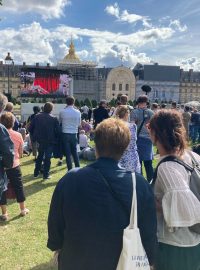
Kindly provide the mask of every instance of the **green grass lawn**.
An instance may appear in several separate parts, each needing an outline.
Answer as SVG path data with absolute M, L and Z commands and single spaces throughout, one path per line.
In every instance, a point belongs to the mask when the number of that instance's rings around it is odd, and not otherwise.
M 23 178 L 27 200 L 26 201 L 26 205 L 30 212 L 26 217 L 19 217 L 19 211 L 18 204 L 14 201 L 10 200 L 8 207 L 9 217 L 9 221 L 5 223 L 0 223 L 1 246 L 0 267 L 1 270 L 51 270 L 55 269 L 51 261 L 53 253 L 46 248 L 47 236 L 47 217 L 50 203 L 53 191 L 57 182 L 66 172 L 66 165 L 60 166 L 56 166 L 58 160 L 52 159 L 51 176 L 53 177 L 49 180 L 43 181 L 42 177 L 34 179 L 33 174 L 34 164 L 32 156 L 22 158 L 21 162 L 22 166 Z M 82 161 L 80 166 L 85 166 L 87 162 Z
M 26 201 L 26 206 L 30 209 L 30 214 L 22 218 L 19 216 L 19 212 L 18 204 L 14 201 L 10 201 L 8 206 L 9 216 L 9 221 L 5 223 L 0 223 L 1 246 L 0 267 L 1 270 L 23 270 L 27 269 L 40 270 L 47 269 L 49 270 L 54 269 L 51 262 L 52 254 L 46 247 L 47 235 L 47 218 L 51 196 L 57 182 L 66 172 L 66 165 L 56 167 L 57 161 L 53 159 L 51 172 L 52 178 L 44 182 L 41 178 L 33 179 L 33 170 L 34 166 L 33 157 L 23 157 L 21 161 L 22 166 L 23 178 L 27 200 Z M 82 161 L 82 167 L 87 163 L 83 162 Z

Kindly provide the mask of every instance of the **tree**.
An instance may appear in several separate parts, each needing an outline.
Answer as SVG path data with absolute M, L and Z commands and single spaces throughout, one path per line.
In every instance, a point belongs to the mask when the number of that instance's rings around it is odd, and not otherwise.
M 2 0 L 0 0 L 0 5 L 3 5 Z
M 78 109 L 80 107 L 80 103 L 77 98 L 76 100 L 75 98 L 75 105 Z
M 134 105 L 132 100 L 129 100 L 128 103 L 131 107 L 132 106 Z
M 141 87 L 142 91 L 144 91 L 146 94 L 147 96 L 150 91 L 151 93 L 151 87 L 148 85 L 144 85 Z
M 96 108 L 98 104 L 96 100 L 92 100 L 91 102 L 92 106 L 92 108 Z
M 115 107 L 116 102 L 114 98 L 109 102 L 109 104 L 111 107 Z
M 89 107 L 92 107 L 90 100 L 87 98 L 84 100 L 84 104 Z
M 82 99 L 80 102 L 80 107 L 84 106 L 84 103 Z

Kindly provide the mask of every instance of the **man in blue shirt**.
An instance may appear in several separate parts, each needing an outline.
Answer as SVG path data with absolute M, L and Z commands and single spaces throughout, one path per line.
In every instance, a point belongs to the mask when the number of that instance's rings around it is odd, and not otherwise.
M 67 106 L 60 112 L 59 116 L 59 120 L 62 127 L 62 141 L 64 153 L 65 157 L 66 155 L 66 160 L 68 171 L 72 169 L 72 165 L 71 156 L 72 156 L 74 161 L 75 167 L 80 167 L 78 154 L 77 151 L 77 137 L 78 129 L 81 123 L 81 112 L 74 108 L 74 104 L 75 100 L 73 97 L 69 96 L 66 98 L 66 102 Z
M 135 123 L 137 126 L 137 145 L 139 157 L 141 165 L 141 171 L 142 169 L 142 163 L 144 163 L 144 165 L 146 172 L 147 179 L 150 183 L 153 177 L 153 167 L 152 163 L 153 157 L 153 145 L 148 131 L 146 126 L 147 124 L 150 120 L 154 113 L 153 111 L 147 108 L 148 98 L 146 95 L 140 95 L 137 100 L 138 108 L 135 109 L 131 112 L 130 117 L 130 121 Z
M 83 168 L 76 168 L 67 173 L 58 183 L 52 198 L 48 220 L 48 248 L 59 253 L 59 270 L 115 270 L 117 265 L 122 248 L 123 231 L 129 224 L 132 199 L 133 189 L 131 172 L 126 170 L 118 165 L 118 162 L 130 141 L 130 132 L 128 127 L 122 120 L 111 118 L 100 123 L 95 130 L 95 140 L 97 161 Z M 140 232 L 142 243 L 148 257 L 150 265 L 154 265 L 154 255 L 156 243 L 156 216 L 153 191 L 147 181 L 140 175 L 136 173 L 136 186 L 138 213 L 138 225 Z M 108 184 L 117 195 L 117 199 L 112 193 L 104 181 L 104 177 Z

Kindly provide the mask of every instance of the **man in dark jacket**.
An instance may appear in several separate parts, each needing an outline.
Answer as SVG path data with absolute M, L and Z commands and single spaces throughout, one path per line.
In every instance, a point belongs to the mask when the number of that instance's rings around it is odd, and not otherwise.
M 44 106 L 44 112 L 37 114 L 34 118 L 30 125 L 30 131 L 33 135 L 33 140 L 38 142 L 39 146 L 38 151 L 38 156 L 36 160 L 34 173 L 34 177 L 38 176 L 41 169 L 42 161 L 44 161 L 43 179 L 48 179 L 50 178 L 49 173 L 51 163 L 51 159 L 53 151 L 54 146 L 57 142 L 57 139 L 59 135 L 60 131 L 59 123 L 57 118 L 52 115 L 51 113 L 53 109 L 53 104 L 49 102 L 47 102 Z
M 93 110 L 93 120 L 94 128 L 96 128 L 97 124 L 98 124 L 104 120 L 105 119 L 109 118 L 109 116 L 108 112 L 105 107 L 106 107 L 106 101 L 104 100 L 100 102 L 99 107 Z
M 54 192 L 51 203 L 48 221 L 48 248 L 59 253 L 59 270 L 115 270 L 117 265 L 122 248 L 122 244 L 123 230 L 129 225 L 133 188 L 132 176 L 131 172 L 119 167 L 118 161 L 127 147 L 130 141 L 130 132 L 128 127 L 122 120 L 111 118 L 104 121 L 98 125 L 95 131 L 95 140 L 97 161 L 83 168 L 76 168 L 69 171 L 59 182 Z M 142 243 L 148 257 L 150 265 L 154 265 L 154 255 L 156 243 L 156 214 L 153 194 L 152 189 L 146 180 L 140 175 L 136 173 L 136 186 L 138 213 L 138 225 L 140 232 Z M 115 197 L 113 193 L 117 194 Z
M 35 161 L 37 157 L 38 145 L 36 141 L 34 141 L 33 136 L 33 135 L 30 129 L 31 123 L 35 117 L 40 111 L 40 107 L 38 106 L 34 106 L 33 108 L 33 112 L 35 112 L 31 115 L 30 115 L 27 121 L 27 128 L 30 134 L 31 143 L 32 149 L 32 153 L 35 158 Z

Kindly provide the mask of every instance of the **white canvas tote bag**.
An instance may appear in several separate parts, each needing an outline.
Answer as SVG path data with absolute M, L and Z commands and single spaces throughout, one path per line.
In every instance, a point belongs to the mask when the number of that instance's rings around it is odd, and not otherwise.
M 137 205 L 136 184 L 136 180 L 135 175 L 136 174 L 132 173 L 133 189 L 132 206 L 131 208 L 130 223 L 128 227 L 124 229 L 123 238 L 123 245 L 122 249 L 117 268 L 116 270 L 150 270 L 150 268 L 147 256 L 142 244 L 140 233 L 137 222 Z

